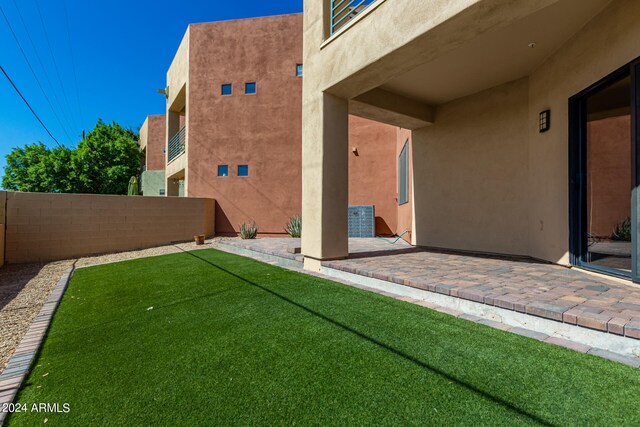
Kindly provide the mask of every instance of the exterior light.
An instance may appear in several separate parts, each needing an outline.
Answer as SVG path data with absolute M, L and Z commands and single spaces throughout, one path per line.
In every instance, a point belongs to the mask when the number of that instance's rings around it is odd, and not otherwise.
M 158 93 L 161 94 L 165 95 L 166 98 L 168 98 L 169 90 L 169 88 L 167 87 L 163 89 L 158 89 Z
M 543 133 L 549 130 L 550 128 L 550 110 L 546 110 L 542 112 L 541 112 L 539 116 L 539 133 Z
M 528 47 L 532 49 L 536 47 L 536 43 L 534 42 L 531 43 L 530 44 L 529 42 Z

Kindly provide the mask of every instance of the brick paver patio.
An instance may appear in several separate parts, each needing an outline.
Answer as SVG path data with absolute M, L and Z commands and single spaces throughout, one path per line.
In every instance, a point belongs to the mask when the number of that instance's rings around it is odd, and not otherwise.
M 544 318 L 640 340 L 640 288 L 589 274 L 583 271 L 550 264 L 495 257 L 476 256 L 466 254 L 430 251 L 413 247 L 401 241 L 394 245 L 378 239 L 349 239 L 350 258 L 346 260 L 323 262 L 326 267 L 477 302 Z M 300 254 L 293 255 L 286 249 L 299 246 L 299 239 L 233 240 L 226 242 L 239 247 L 299 261 L 304 260 Z
M 346 260 L 322 263 L 327 267 L 485 304 L 618 335 L 640 339 L 640 288 L 635 287 L 612 280 L 603 279 L 575 269 L 549 264 L 494 257 L 487 257 L 421 250 L 398 255 L 386 254 L 382 256 L 360 257 L 356 256 Z

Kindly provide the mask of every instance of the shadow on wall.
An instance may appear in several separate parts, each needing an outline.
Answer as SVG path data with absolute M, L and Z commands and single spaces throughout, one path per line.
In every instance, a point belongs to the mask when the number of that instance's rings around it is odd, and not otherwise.
M 385 236 L 392 236 L 395 234 L 394 233 L 387 223 L 382 217 L 376 215 L 375 220 L 375 231 L 376 235 Z
M 233 235 L 234 236 L 237 234 L 232 223 L 231 222 L 220 205 L 216 199 L 215 208 L 216 226 L 215 224 L 216 231 L 216 235 L 229 236 Z

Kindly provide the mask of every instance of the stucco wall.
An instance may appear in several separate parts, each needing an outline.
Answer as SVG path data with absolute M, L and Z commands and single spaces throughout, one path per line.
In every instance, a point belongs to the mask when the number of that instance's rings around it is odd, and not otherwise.
M 181 179 L 187 166 L 189 139 L 189 93 L 190 57 L 190 48 L 191 26 L 189 26 L 183 38 L 167 73 L 167 83 L 168 93 L 166 101 L 166 109 L 165 152 L 169 154 L 168 145 L 169 140 L 184 126 L 187 126 L 185 137 L 185 141 L 186 151 L 166 164 L 165 172 L 167 181 L 167 188 L 170 188 L 170 179 Z M 179 113 L 185 111 L 185 116 Z
M 141 149 L 145 149 L 145 157 L 146 170 L 156 171 L 165 169 L 165 156 L 164 152 L 166 135 L 166 119 L 165 115 L 155 115 L 147 117 L 140 131 L 140 143 Z
M 141 174 L 142 194 L 145 196 L 162 196 L 166 195 L 166 183 L 165 174 L 164 170 L 146 170 Z M 160 190 L 164 190 L 164 194 L 160 194 Z
M 415 192 L 416 197 L 415 218 L 418 245 L 525 255 L 563 264 L 569 264 L 568 173 L 568 99 L 640 55 L 640 28 L 635 17 L 640 16 L 640 3 L 628 0 L 619 0 L 613 2 L 587 24 L 527 78 L 500 86 L 438 107 L 435 125 L 414 132 Z M 538 131 L 538 113 L 547 109 L 551 110 L 551 129 L 543 134 Z
M 238 233 L 241 222 L 256 221 L 262 235 L 283 235 L 285 224 L 291 216 L 301 213 L 302 78 L 296 76 L 296 65 L 302 63 L 302 14 L 197 24 L 189 26 L 190 56 L 188 90 L 188 115 L 189 131 L 187 177 L 187 192 L 189 196 L 216 198 L 216 232 L 221 235 Z M 396 226 L 395 193 L 394 127 L 354 117 L 350 127 L 351 142 L 360 149 L 362 156 L 352 159 L 351 204 L 376 204 L 378 232 L 386 234 Z M 257 82 L 257 94 L 244 95 L 246 82 Z M 221 84 L 233 84 L 233 96 L 221 96 Z M 237 165 L 249 165 L 249 177 L 237 177 Z M 229 177 L 217 177 L 217 165 L 228 165 Z
M 396 167 L 397 161 L 395 141 L 397 132 L 395 127 L 352 116 L 349 120 L 349 204 L 354 205 L 375 205 L 375 229 L 377 235 L 391 235 L 395 233 L 397 228 L 397 188 Z
M 568 194 L 568 99 L 620 67 L 640 56 L 640 26 L 637 21 L 640 14 L 640 2 L 632 0 L 615 0 L 571 39 L 530 76 L 528 125 L 529 131 L 529 174 L 528 197 L 530 255 L 535 257 L 565 264 L 569 264 Z M 538 112 L 551 108 L 552 126 L 548 132 L 540 134 L 537 127 Z
M 527 109 L 528 79 L 522 79 L 442 106 L 438 110 L 436 125 L 413 131 L 415 218 L 417 244 L 424 246 L 524 255 L 528 253 L 527 236 L 528 232 L 527 213 L 528 158 Z
M 631 130 L 630 115 L 616 117 L 612 117 L 589 122 L 587 129 L 587 221 L 589 232 L 601 237 L 609 238 L 617 224 L 631 216 Z
M 303 17 L 299 14 L 191 25 L 189 97 L 189 157 L 187 181 L 187 195 L 215 197 L 217 218 L 216 233 L 236 233 L 241 223 L 255 220 L 261 233 L 282 234 L 288 217 L 300 213 L 301 185 L 300 181 L 301 97 L 301 78 L 296 77 L 296 64 L 302 63 L 302 40 L 300 36 Z M 257 82 L 257 94 L 244 95 L 246 82 Z M 217 177 L 217 165 L 229 165 L 229 177 Z M 237 165 L 249 165 L 249 177 L 237 177 Z M 221 96 L 221 84 L 233 84 L 233 95 Z
M 176 241 L 192 240 L 195 234 L 213 235 L 214 228 L 214 200 L 209 199 L 59 194 L 0 192 L 7 197 L 6 240 L 5 262 L 10 263 L 36 262 L 70 258 L 96 254 L 131 250 L 167 244 Z
M 398 159 L 405 144 L 408 142 L 409 160 L 409 180 L 408 203 L 397 206 L 397 197 L 396 195 L 397 216 L 397 224 L 395 233 L 400 235 L 407 230 L 410 232 L 403 236 L 403 239 L 409 243 L 415 244 L 415 237 L 413 231 L 414 186 L 413 181 L 413 168 L 414 170 L 413 159 L 412 132 L 406 129 L 396 128 L 396 156 L 395 163 L 396 173 L 395 182 L 396 194 L 398 190 L 398 177 L 397 172 L 399 163 Z

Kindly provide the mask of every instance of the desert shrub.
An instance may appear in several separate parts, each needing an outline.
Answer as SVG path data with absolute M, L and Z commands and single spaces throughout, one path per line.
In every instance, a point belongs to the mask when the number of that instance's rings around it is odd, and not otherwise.
M 255 222 L 250 222 L 252 223 L 244 223 L 240 225 L 240 237 L 243 239 L 255 239 L 257 236 L 258 231 L 258 227 Z
M 611 239 L 617 241 L 624 241 L 631 242 L 631 222 L 630 218 L 628 218 L 616 225 L 612 234 Z
M 301 237 L 302 225 L 302 219 L 300 215 L 295 215 L 291 217 L 286 225 L 285 230 L 291 237 L 296 238 Z

